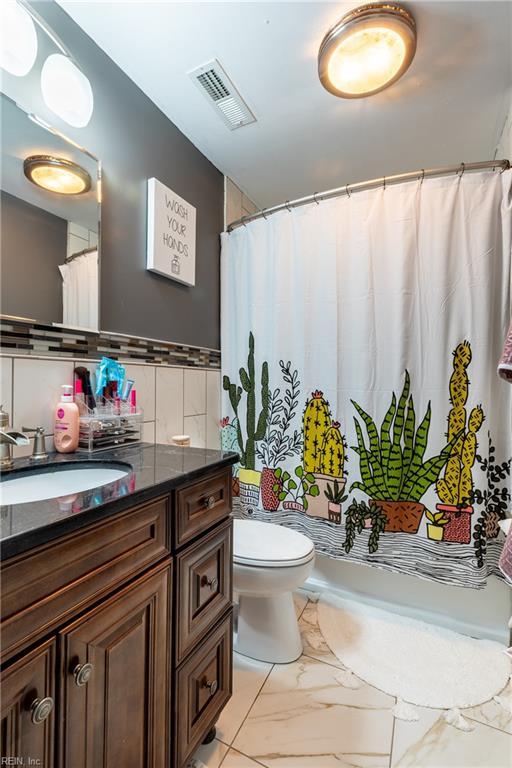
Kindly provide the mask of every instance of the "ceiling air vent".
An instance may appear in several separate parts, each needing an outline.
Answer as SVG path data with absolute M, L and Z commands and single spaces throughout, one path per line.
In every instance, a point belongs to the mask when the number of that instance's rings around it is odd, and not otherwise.
M 257 120 L 218 61 L 212 60 L 206 64 L 188 73 L 208 100 L 231 130 L 247 125 Z

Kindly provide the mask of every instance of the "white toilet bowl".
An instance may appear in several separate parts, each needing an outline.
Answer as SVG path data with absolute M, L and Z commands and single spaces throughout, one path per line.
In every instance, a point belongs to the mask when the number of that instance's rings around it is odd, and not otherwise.
M 315 554 L 313 542 L 303 535 L 289 528 L 254 520 L 234 520 L 234 559 L 233 582 L 234 590 L 239 596 L 238 632 L 235 638 L 234 647 L 236 651 L 251 658 L 274 663 L 287 663 L 295 660 L 302 654 L 302 644 L 295 612 L 292 593 L 307 579 L 313 567 Z

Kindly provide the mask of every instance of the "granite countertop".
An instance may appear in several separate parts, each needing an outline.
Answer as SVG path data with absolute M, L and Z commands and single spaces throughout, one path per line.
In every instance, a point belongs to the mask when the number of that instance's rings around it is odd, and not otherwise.
M 238 458 L 236 453 L 215 450 L 146 444 L 130 447 L 123 447 L 94 454 L 51 454 L 50 459 L 39 466 L 26 459 L 17 460 L 13 469 L 1 473 L 2 481 L 13 478 L 23 470 L 30 470 L 31 475 L 51 468 L 57 472 L 72 464 L 75 469 L 92 462 L 100 466 L 112 466 L 112 461 L 118 465 L 112 468 L 127 469 L 128 475 L 107 485 L 59 498 L 0 507 L 0 551 L 2 560 L 6 559 L 127 508 L 196 478 L 205 473 L 231 466 Z

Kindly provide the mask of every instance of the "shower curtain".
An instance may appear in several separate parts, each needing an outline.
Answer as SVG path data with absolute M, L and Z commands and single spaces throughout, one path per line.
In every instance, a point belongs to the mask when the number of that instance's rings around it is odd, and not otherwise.
M 81 254 L 59 267 L 63 283 L 63 325 L 94 330 L 99 330 L 98 317 L 98 251 L 94 250 Z
M 465 587 L 482 588 L 488 575 L 495 572 L 503 541 L 498 522 L 510 512 L 511 388 L 495 374 L 510 317 L 512 218 L 512 171 L 458 175 L 390 186 L 280 212 L 222 235 L 222 347 L 223 393 L 222 445 L 241 454 L 233 480 L 239 514 L 295 528 L 313 538 L 318 552 L 336 558 Z

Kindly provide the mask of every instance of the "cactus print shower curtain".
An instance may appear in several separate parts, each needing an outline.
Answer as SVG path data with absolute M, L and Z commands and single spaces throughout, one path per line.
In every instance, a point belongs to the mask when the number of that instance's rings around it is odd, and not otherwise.
M 478 173 L 402 184 L 297 208 L 256 221 L 222 236 L 222 347 L 223 393 L 222 446 L 241 455 L 232 481 L 239 514 L 295 528 L 313 538 L 318 552 L 336 558 L 465 587 L 482 588 L 489 574 L 498 574 L 497 563 L 503 542 L 499 521 L 511 513 L 511 387 L 495 373 L 510 318 L 511 269 L 512 171 Z

